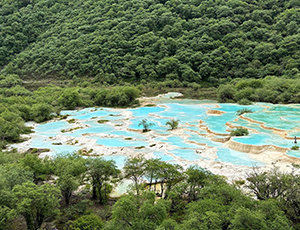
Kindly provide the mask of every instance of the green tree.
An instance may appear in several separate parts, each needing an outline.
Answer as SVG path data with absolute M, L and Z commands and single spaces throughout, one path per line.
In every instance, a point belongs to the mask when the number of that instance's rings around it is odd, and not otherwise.
M 186 181 L 188 186 L 187 189 L 187 193 L 189 201 L 195 201 L 199 199 L 199 197 L 198 197 L 200 192 L 207 184 L 212 182 L 213 176 L 210 172 L 203 169 L 195 166 L 191 166 L 185 172 L 187 176 Z
M 7 164 L 3 166 L 0 166 L 1 178 L 2 178 L 6 188 L 10 191 L 17 185 L 21 185 L 21 184 L 29 181 L 33 181 L 33 173 L 20 165 L 21 164 L 12 163 L 14 164 Z
M 68 89 L 64 90 L 60 97 L 58 99 L 59 104 L 63 106 L 64 108 L 69 109 L 73 109 L 81 105 L 81 100 L 77 89 Z
M 58 187 L 59 187 L 67 205 L 69 205 L 72 194 L 78 187 L 81 183 L 87 170 L 86 164 L 86 160 L 83 158 L 75 154 L 70 154 L 72 155 L 60 156 L 59 156 L 54 160 L 55 170 L 54 169 L 55 174 L 59 176 L 57 183 Z
M 10 229 L 9 228 L 9 223 L 13 220 L 15 219 L 16 215 L 16 211 L 13 209 L 8 208 L 10 207 L 0 205 L 0 230 Z
M 171 130 L 173 130 L 177 128 L 178 128 L 179 122 L 181 120 L 177 119 L 176 120 L 174 119 L 169 119 L 171 120 L 167 121 L 165 125 L 169 126 Z
M 33 104 L 32 109 L 33 119 L 37 122 L 41 122 L 46 121 L 51 119 L 51 114 L 53 111 L 53 107 L 51 105 L 44 103 Z
M 20 136 L 20 134 L 25 132 L 26 130 L 23 119 L 15 113 L 11 112 L 6 109 L 5 111 L 0 114 L 0 140 L 3 141 L 14 142 L 19 140 Z
M 93 159 L 89 159 L 88 162 L 88 174 L 91 180 L 92 188 L 92 196 L 94 200 L 98 197 L 100 204 L 106 204 L 107 200 L 108 200 L 108 196 L 112 189 L 112 188 L 110 184 L 115 181 L 112 181 L 119 176 L 120 172 L 117 168 L 115 161 L 110 160 L 106 160 L 99 158 L 95 158 Z
M 38 186 L 31 182 L 27 182 L 20 185 L 16 185 L 13 190 L 14 198 L 15 209 L 24 217 L 27 225 L 27 230 L 36 230 L 40 228 L 42 224 L 45 219 L 58 213 L 59 202 L 60 198 L 60 193 L 59 189 L 51 185 L 47 184 L 42 185 Z
M 155 201 L 155 194 L 151 192 L 145 192 L 138 197 L 131 194 L 123 196 L 117 201 L 113 207 L 112 215 L 112 219 L 109 224 L 107 229 L 114 229 L 118 230 L 125 229 L 140 229 L 141 227 L 146 230 L 156 229 L 155 228 L 160 225 L 167 216 L 167 212 L 169 205 L 169 203 L 163 200 Z
M 235 88 L 233 86 L 229 85 L 220 85 L 217 91 L 218 101 L 221 102 L 234 101 L 235 96 L 236 92 Z
M 156 192 L 156 188 L 158 177 L 159 179 L 159 174 L 158 174 L 161 160 L 159 159 L 155 158 L 157 159 L 147 159 L 145 162 L 145 176 L 149 181 L 149 190 L 151 190 L 152 184 L 154 180 L 154 192 Z
M 244 108 L 239 110 L 235 113 L 239 116 L 242 115 L 245 113 L 252 113 L 253 111 L 253 110 L 246 108 Z
M 163 197 L 164 195 L 164 199 L 167 199 L 169 194 L 171 191 L 173 186 L 175 185 L 182 180 L 183 180 L 183 176 L 182 171 L 183 170 L 182 166 L 181 166 L 177 164 L 173 164 L 165 162 L 160 162 L 159 167 L 158 175 L 160 182 L 161 188 L 161 192 L 160 196 Z M 165 188 L 166 186 L 166 190 L 165 192 Z
M 70 200 L 73 192 L 77 189 L 80 184 L 79 179 L 69 174 L 66 173 L 61 175 L 60 176 L 57 180 L 57 184 L 65 200 L 67 207 L 70 203 Z
M 25 156 L 20 159 L 20 163 L 23 167 L 27 169 L 33 173 L 34 183 L 38 184 L 38 182 L 45 180 L 47 175 L 50 175 L 52 172 L 53 174 L 53 165 L 52 160 L 51 160 L 47 157 L 46 157 L 43 159 L 38 156 L 39 155 L 33 154 L 26 154 Z
M 123 168 L 124 172 L 124 177 L 133 181 L 135 190 L 136 190 L 136 195 L 139 196 L 140 194 L 140 186 L 144 180 L 145 170 L 146 165 L 145 164 L 145 158 L 141 157 L 143 156 L 137 156 L 139 157 L 129 158 L 127 159 Z
M 138 125 L 139 127 L 142 126 L 143 128 L 143 132 L 147 132 L 150 131 L 150 127 L 155 126 L 155 124 L 147 121 L 147 119 L 142 119 L 142 121 L 140 121 Z
M 103 222 L 100 217 L 94 214 L 89 214 L 91 215 L 84 215 L 80 217 L 73 221 L 69 221 L 68 224 L 68 228 L 67 226 L 66 230 L 73 230 L 84 229 L 89 230 L 87 229 L 99 230 L 103 228 Z
M 269 229 L 265 220 L 265 218 L 264 214 L 259 212 L 260 211 L 252 211 L 242 207 L 237 210 L 233 220 L 231 222 L 231 229 L 236 230 L 251 230 L 256 229 L 261 230 L 265 230 Z
M 268 171 L 261 172 L 254 168 L 252 172 L 248 174 L 247 179 L 249 183 L 247 187 L 256 195 L 257 199 L 262 200 L 276 199 L 282 206 L 283 209 L 290 219 L 298 220 L 299 216 L 299 209 L 297 208 L 299 204 L 300 191 L 299 182 L 298 184 L 299 177 L 291 173 L 284 173 L 280 171 L 276 166 L 272 170 Z
M 207 230 L 212 229 L 221 230 L 222 228 L 222 222 L 220 217 L 219 214 L 216 213 L 212 211 L 208 211 L 202 214 L 194 212 L 189 214 L 188 218 L 183 223 L 180 227 L 181 229 L 190 230 L 196 230 L 200 229 Z
M 158 230 L 175 230 L 179 229 L 179 224 L 177 224 L 177 222 L 175 220 L 171 219 L 165 219 L 160 226 L 155 229 Z

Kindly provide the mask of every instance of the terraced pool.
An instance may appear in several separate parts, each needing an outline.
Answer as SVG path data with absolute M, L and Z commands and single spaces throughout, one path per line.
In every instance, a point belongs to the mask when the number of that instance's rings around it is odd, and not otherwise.
M 234 104 L 220 104 L 210 101 L 185 100 L 162 98 L 155 106 L 130 109 L 90 108 L 77 111 L 63 111 L 62 114 L 69 114 L 67 120 L 59 121 L 53 121 L 35 126 L 31 141 L 27 142 L 27 147 L 38 148 L 49 148 L 51 155 L 71 153 L 90 146 L 91 151 L 96 151 L 97 147 L 103 147 L 100 155 L 115 160 L 120 169 L 128 156 L 127 152 L 135 152 L 139 151 L 150 156 L 160 158 L 165 161 L 174 162 L 184 161 L 191 164 L 199 160 L 206 160 L 208 156 L 202 156 L 200 152 L 213 148 L 216 148 L 216 157 L 210 160 L 249 166 L 263 164 L 249 157 L 247 153 L 237 151 L 227 148 L 222 139 L 228 137 L 232 128 L 241 126 L 247 128 L 250 132 L 249 136 L 231 138 L 236 142 L 249 145 L 271 145 L 283 147 L 288 149 L 294 145 L 294 136 L 300 136 L 300 105 L 277 105 L 262 103 L 246 106 Z M 143 118 L 154 124 L 149 132 L 143 133 L 142 128 L 139 124 Z M 179 119 L 179 129 L 171 130 L 164 124 L 171 119 Z M 254 112 L 238 116 L 237 111 L 245 108 L 250 109 Z M 291 156 L 300 157 L 300 151 L 290 151 L 286 153 Z M 104 147 L 114 148 L 114 154 L 109 154 L 104 151 Z M 68 123 L 72 118 L 74 123 Z

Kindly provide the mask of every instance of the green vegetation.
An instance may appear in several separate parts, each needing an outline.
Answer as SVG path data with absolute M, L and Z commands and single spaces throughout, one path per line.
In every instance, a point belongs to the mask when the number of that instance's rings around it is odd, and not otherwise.
M 114 182 L 113 179 L 119 176 L 120 172 L 117 168 L 114 161 L 111 160 L 109 161 L 104 160 L 100 158 L 95 158 L 97 159 L 89 159 L 88 162 L 88 177 L 90 178 L 92 187 L 92 198 L 94 199 L 98 199 L 99 203 L 102 204 L 106 204 L 108 200 L 110 192 L 111 192 L 113 187 L 112 187 L 111 183 Z
M 53 215 L 59 211 L 58 206 L 59 208 L 60 193 L 59 189 L 53 186 L 46 184 L 39 186 L 31 182 L 26 182 L 19 185 L 14 186 L 12 190 L 13 196 L 13 203 L 15 207 L 16 212 L 22 215 L 25 219 L 28 230 L 36 230 L 40 228 L 45 219 Z
M 71 119 L 66 121 L 71 124 L 76 122 L 76 120 L 75 119 Z
M 193 165 L 185 170 L 181 166 L 163 162 L 158 159 L 145 159 L 141 156 L 127 159 L 121 175 L 114 162 L 104 160 L 100 158 L 83 158 L 76 155 L 59 156 L 53 159 L 41 159 L 35 155 L 12 152 L 0 152 L 0 230 L 17 229 L 37 230 L 44 226 L 61 230 L 66 229 L 138 229 L 144 229 L 148 230 L 157 229 L 222 229 L 226 230 L 233 229 L 237 230 L 246 229 L 252 230 L 261 229 L 299 229 L 299 199 L 300 191 L 298 167 L 291 173 L 280 172 L 275 166 L 271 171 L 261 172 L 254 168 L 247 176 L 247 182 L 239 181 L 230 185 L 220 176 L 214 175 L 208 171 Z M 116 183 L 124 177 L 133 181 L 132 189 L 126 194 L 117 199 L 112 199 L 109 195 Z M 248 193 L 243 192 L 246 187 Z
M 52 143 L 52 145 L 62 145 L 62 143 L 60 142 L 56 142 Z
M 7 143 L 21 141 L 20 134 L 30 132 L 24 125 L 24 121 L 44 122 L 58 115 L 62 109 L 70 109 L 93 106 L 125 107 L 138 105 L 136 99 L 142 91 L 146 95 L 156 95 L 172 89 L 183 92 L 185 97 L 196 98 L 217 98 L 221 102 L 236 102 L 243 104 L 260 101 L 276 103 L 300 103 L 299 66 L 300 61 L 298 48 L 299 38 L 299 4 L 294 0 L 282 2 L 277 0 L 263 1 L 198 1 L 178 0 L 160 1 L 146 0 L 113 2 L 109 0 L 101 1 L 95 0 L 70 2 L 62 0 L 54 1 L 45 0 L 25 1 L 1 0 L 0 39 L 0 99 L 1 103 L 0 116 L 0 147 L 4 148 Z M 59 86 L 49 85 L 50 82 Z
M 97 122 L 101 124 L 108 122 L 110 121 L 108 120 L 102 119 L 104 120 L 98 120 Z
M 231 129 L 230 136 L 245 136 L 249 134 L 249 133 L 248 129 L 240 127 L 237 128 L 233 130 L 232 131 Z
M 139 122 L 138 126 L 140 127 L 141 125 L 143 128 L 143 132 L 147 132 L 150 131 L 150 127 L 155 126 L 155 124 L 147 121 L 147 119 L 143 119 L 143 120 Z
M 177 119 L 176 120 L 174 119 L 169 119 L 171 120 L 167 121 L 165 125 L 170 127 L 171 130 L 173 130 L 177 128 L 178 128 L 179 122 L 181 120 Z
M 143 106 L 147 107 L 155 107 L 157 105 L 155 104 L 147 104 Z
M 283 1 L 276 0 L 262 1 L 211 1 L 207 0 L 199 1 L 178 0 L 160 1 L 149 0 L 145 1 L 118 1 L 78 0 L 74 2 L 41 0 L 33 1 L 2 1 L 0 3 L 1 10 L 0 57 L 0 67 L 6 73 L 19 75 L 24 79 L 60 78 L 77 80 L 82 77 L 86 77 L 96 82 L 114 83 L 118 81 L 134 82 L 149 81 L 162 81 L 166 79 L 200 83 L 203 79 L 213 84 L 222 83 L 223 79 L 246 78 L 263 78 L 269 75 L 297 78 L 299 74 L 299 8 L 299 3 L 293 0 Z M 12 85 L 18 83 L 14 79 L 0 82 L 1 85 Z M 71 90 L 61 97 L 67 99 L 77 94 Z M 80 100 L 67 105 L 75 108 Z M 82 87 L 87 86 L 86 82 L 82 81 Z
M 232 80 L 229 84 L 224 85 L 220 85 L 217 91 L 218 100 L 221 102 L 243 102 L 239 104 L 248 104 L 252 102 L 260 102 L 283 103 L 300 103 L 300 84 L 298 78 L 294 79 L 281 78 L 273 76 L 269 76 L 263 79 L 236 79 Z
M 53 118 L 64 119 L 68 116 L 59 116 L 61 110 L 96 106 L 119 107 L 137 106 L 140 93 L 151 96 L 166 92 L 170 89 L 183 92 L 185 97 L 196 98 L 217 98 L 221 102 L 237 102 L 245 106 L 258 101 L 276 103 L 300 103 L 300 58 L 299 45 L 300 3 L 296 0 L 281 1 L 277 0 L 260 1 L 162 0 L 111 1 L 85 0 L 68 1 L 64 0 L 0 0 L 0 150 L 10 143 L 22 141 L 21 134 L 30 133 L 32 129 L 24 125 L 26 121 L 45 122 Z M 37 154 L 45 150 L 32 149 L 28 153 L 0 152 L 0 230 L 17 229 L 35 230 L 40 228 L 75 229 L 171 229 L 220 229 L 224 230 L 259 229 L 300 229 L 300 198 L 299 173 L 281 173 L 276 168 L 267 172 L 259 172 L 255 169 L 247 176 L 247 183 L 240 182 L 229 184 L 221 177 L 194 166 L 185 170 L 179 165 L 163 162 L 158 159 L 131 158 L 126 161 L 122 175 L 113 161 L 106 161 L 100 158 L 85 159 L 76 155 L 60 156 L 53 159 L 40 159 Z M 111 199 L 110 194 L 115 185 L 123 178 L 130 179 L 133 183 L 132 191 L 118 199 Z M 248 135 L 248 129 L 238 128 L 231 132 L 232 136 Z M 146 133 L 154 124 L 144 119 L 139 124 Z M 251 194 L 243 194 L 243 185 Z M 170 121 L 171 130 L 177 125 Z
M 0 148 L 4 148 L 6 144 L 21 141 L 20 135 L 22 134 L 31 132 L 31 128 L 24 125 L 24 122 L 32 120 L 39 122 L 44 122 L 57 116 L 62 109 L 72 109 L 78 106 L 87 107 L 96 105 L 103 106 L 123 107 L 132 105 L 137 103 L 136 99 L 139 95 L 139 91 L 137 88 L 128 86 L 120 86 L 107 88 L 104 90 L 90 87 L 84 88 L 77 87 L 63 88 L 56 86 L 50 85 L 46 87 L 42 87 L 32 92 L 22 87 L 18 77 L 14 75 L 9 75 L 5 76 L 0 76 L 4 79 L 14 78 L 16 82 L 15 84 L 8 88 L 0 88 L 0 95 L 1 106 L 0 111 Z M 76 121 L 72 119 L 68 121 L 72 123 Z M 62 132 L 67 131 L 69 130 L 62 130 Z M 117 95 L 113 93 L 118 92 Z
M 76 230 L 80 229 L 93 230 L 98 230 L 102 229 L 103 225 L 103 222 L 100 217 L 94 214 L 90 214 L 88 215 L 84 215 L 73 221 L 69 221 L 68 224 L 68 230 Z
M 82 129 L 82 127 L 73 127 L 75 128 L 63 129 L 61 131 L 62 133 L 71 132 L 75 130 Z
M 244 108 L 239 110 L 235 113 L 239 116 L 245 113 L 252 113 L 253 111 L 252 110 L 247 108 Z
M 291 147 L 291 150 L 299 150 L 299 146 L 297 145 L 295 145 Z

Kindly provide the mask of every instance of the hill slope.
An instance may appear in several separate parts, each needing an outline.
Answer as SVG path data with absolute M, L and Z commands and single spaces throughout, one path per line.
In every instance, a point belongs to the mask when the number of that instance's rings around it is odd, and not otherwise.
M 192 82 L 208 81 L 216 83 L 222 78 L 262 78 L 269 75 L 293 77 L 298 76 L 300 61 L 299 44 L 300 2 L 295 0 L 286 1 L 274 0 L 261 1 L 249 0 L 244 1 L 232 0 L 227 1 L 221 0 L 172 0 L 168 1 L 148 0 L 78 0 L 74 1 L 60 0 L 6 1 L 2 0 L 0 14 L 0 67 L 10 73 L 16 73 L 24 79 L 38 79 L 51 77 L 60 78 L 92 77 L 98 81 L 115 82 L 120 79 L 134 83 L 143 79 L 158 81 L 170 79 Z

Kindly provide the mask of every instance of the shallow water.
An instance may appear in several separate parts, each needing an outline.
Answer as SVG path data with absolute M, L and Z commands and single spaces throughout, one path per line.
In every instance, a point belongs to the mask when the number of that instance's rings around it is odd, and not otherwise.
M 70 153 L 81 149 L 81 145 L 69 145 L 65 142 L 60 145 L 52 145 L 62 137 L 76 140 L 83 137 L 91 140 L 96 139 L 96 144 L 100 146 L 115 147 L 128 147 L 147 154 L 151 153 L 154 157 L 160 158 L 165 161 L 175 162 L 179 159 L 192 162 L 202 159 L 201 155 L 196 153 L 196 149 L 202 149 L 206 146 L 217 148 L 217 157 L 216 161 L 227 162 L 237 165 L 259 165 L 263 163 L 252 160 L 247 154 L 231 150 L 225 147 L 223 143 L 216 142 L 214 138 L 222 139 L 224 134 L 229 134 L 231 129 L 228 125 L 247 127 L 250 132 L 249 136 L 243 137 L 233 137 L 234 141 L 246 144 L 257 145 L 274 145 L 289 148 L 294 145 L 293 140 L 286 139 L 266 127 L 275 128 L 286 131 L 287 136 L 300 136 L 300 105 L 276 105 L 265 103 L 259 103 L 248 106 L 233 104 L 218 104 L 213 101 L 183 100 L 164 98 L 156 106 L 131 109 L 89 108 L 77 111 L 62 111 L 62 114 L 69 115 L 67 120 L 75 119 L 75 123 L 70 124 L 66 121 L 54 121 L 44 124 L 37 125 L 34 129 L 35 133 L 29 143 L 29 147 L 36 148 L 51 148 L 51 155 Z M 170 131 L 165 123 L 171 119 L 179 119 L 180 130 L 184 128 L 183 132 Z M 122 167 L 127 156 L 122 155 L 111 155 L 104 158 L 116 160 L 118 167 Z M 149 128 L 153 131 L 146 134 L 142 132 L 143 127 L 139 125 L 143 118 L 155 125 Z M 250 109 L 254 112 L 242 115 L 254 121 L 239 118 L 237 111 L 244 108 Z M 300 151 L 287 151 L 288 155 L 300 157 Z M 208 110 L 217 110 L 225 113 L 219 114 L 210 114 Z M 97 120 L 109 120 L 101 125 Z M 80 127 L 68 132 L 62 132 L 63 129 L 67 130 Z M 143 146 L 142 151 L 133 148 Z M 210 135 L 206 128 L 214 133 Z M 149 142 L 154 143 L 152 147 Z
M 112 147 L 137 147 L 148 146 L 148 142 L 144 141 L 136 140 L 130 140 L 132 139 L 127 140 L 122 138 L 103 138 L 95 137 L 91 137 L 89 138 L 97 139 L 97 144 Z
M 175 149 L 170 151 L 172 153 L 176 156 L 181 158 L 182 159 L 186 160 L 191 161 L 197 160 L 202 158 L 201 155 L 196 153 L 195 150 L 196 149 Z

